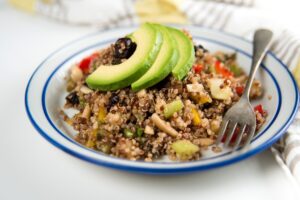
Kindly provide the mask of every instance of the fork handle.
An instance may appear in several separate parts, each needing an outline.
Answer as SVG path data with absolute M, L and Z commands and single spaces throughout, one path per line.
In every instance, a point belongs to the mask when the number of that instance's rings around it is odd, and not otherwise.
M 245 98 L 249 99 L 250 90 L 255 76 L 255 74 L 263 59 L 265 55 L 271 44 L 271 41 L 273 34 L 270 30 L 264 29 L 259 29 L 255 32 L 254 36 L 253 45 L 253 54 L 251 67 L 248 80 L 244 91 L 243 98 Z

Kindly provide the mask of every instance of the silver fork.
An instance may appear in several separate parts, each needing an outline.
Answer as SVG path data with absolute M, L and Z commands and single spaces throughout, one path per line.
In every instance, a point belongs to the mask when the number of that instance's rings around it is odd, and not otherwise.
M 247 131 L 247 135 L 246 140 L 243 147 L 247 147 L 254 136 L 256 128 L 256 116 L 254 111 L 250 103 L 249 96 L 250 91 L 254 78 L 255 74 L 263 59 L 266 53 L 270 46 L 273 33 L 269 30 L 264 29 L 260 29 L 255 32 L 254 36 L 253 45 L 253 54 L 251 68 L 249 76 L 244 92 L 239 101 L 230 108 L 226 113 L 221 124 L 221 125 L 216 143 L 218 146 L 227 132 L 226 138 L 224 142 L 224 147 L 227 147 L 232 139 L 237 127 L 240 127 L 236 135 L 236 139 L 233 145 L 233 151 L 239 147 L 246 129 Z

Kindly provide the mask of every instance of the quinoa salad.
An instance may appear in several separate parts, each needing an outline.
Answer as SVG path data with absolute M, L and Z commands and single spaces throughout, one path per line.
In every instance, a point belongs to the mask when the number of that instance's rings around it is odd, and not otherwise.
M 140 46 L 133 38 L 127 36 L 120 38 L 114 43 L 96 51 L 70 67 L 69 73 L 66 78 L 66 89 L 68 93 L 64 107 L 61 111 L 61 115 L 64 121 L 71 126 L 76 132 L 75 140 L 88 148 L 116 157 L 132 160 L 142 160 L 150 163 L 165 156 L 174 161 L 181 161 L 200 160 L 202 152 L 209 149 L 217 153 L 223 150 L 215 145 L 216 140 L 222 119 L 228 109 L 239 100 L 243 92 L 247 78 L 246 74 L 238 65 L 235 52 L 210 52 L 200 44 L 194 43 L 190 34 L 186 31 L 181 31 L 192 43 L 192 62 L 183 78 L 178 78 L 175 73 L 166 74 L 160 81 L 145 88 L 133 89 L 130 85 L 117 89 L 97 89 L 95 84 L 87 84 L 88 77 L 101 67 L 113 67 L 125 63 L 131 59 Z M 265 123 L 267 112 L 260 103 L 254 107 L 256 115 L 257 130 Z M 261 83 L 255 79 L 250 92 L 250 99 L 260 98 L 263 94 L 263 89 Z M 66 109 L 74 109 L 78 111 L 75 115 L 69 116 L 63 111 Z M 230 143 L 235 141 L 234 135 Z

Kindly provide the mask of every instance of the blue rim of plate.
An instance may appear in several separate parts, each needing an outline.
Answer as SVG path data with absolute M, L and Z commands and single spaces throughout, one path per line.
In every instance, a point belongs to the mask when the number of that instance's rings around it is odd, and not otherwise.
M 99 34 L 99 30 L 98 32 L 92 33 L 73 41 L 63 46 L 52 53 L 38 66 L 31 76 L 28 82 L 25 93 L 25 105 L 26 111 L 31 123 L 38 132 L 47 140 L 52 144 L 62 150 L 76 157 L 94 164 L 112 168 L 122 170 L 134 172 L 145 173 L 163 174 L 181 173 L 185 173 L 190 172 L 210 169 L 223 166 L 234 163 L 256 154 L 267 148 L 277 141 L 280 137 L 285 131 L 291 123 L 297 112 L 299 103 L 299 94 L 297 85 L 295 80 L 285 64 L 279 59 L 271 52 L 267 53 L 272 57 L 284 67 L 287 72 L 293 83 L 295 94 L 295 102 L 294 106 L 293 111 L 287 120 L 279 130 L 269 140 L 257 147 L 251 150 L 230 159 L 214 163 L 204 165 L 196 166 L 189 166 L 182 168 L 151 168 L 136 166 L 130 166 L 119 164 L 115 164 L 102 160 L 97 160 L 81 154 L 69 148 L 62 145 L 51 138 L 47 134 L 35 121 L 30 111 L 28 104 L 28 93 L 30 86 L 31 81 L 34 76 L 41 66 L 53 55 L 57 52 L 75 42 L 96 34 Z M 216 30 L 203 27 L 191 26 L 189 27 L 197 28 L 206 29 L 232 37 L 246 42 L 251 44 L 251 42 L 239 36 Z M 278 113 L 281 105 L 281 98 L 279 98 L 279 109 L 277 108 L 275 115 L 269 125 L 264 131 L 271 125 L 273 120 L 276 119 Z M 226 44 L 221 43 L 221 45 L 237 50 L 247 56 L 250 56 L 241 50 Z M 51 126 L 60 134 L 61 134 L 53 124 L 45 112 L 45 114 L 47 119 Z M 278 91 L 278 84 L 276 80 L 270 72 L 268 71 L 276 85 Z M 51 77 L 59 67 L 56 67 L 55 69 L 48 78 L 47 83 Z M 121 27 L 111 30 L 116 30 L 131 27 Z M 210 39 L 212 42 L 219 43 L 221 42 Z M 268 69 L 264 67 L 266 70 Z M 44 110 L 44 104 L 43 107 Z

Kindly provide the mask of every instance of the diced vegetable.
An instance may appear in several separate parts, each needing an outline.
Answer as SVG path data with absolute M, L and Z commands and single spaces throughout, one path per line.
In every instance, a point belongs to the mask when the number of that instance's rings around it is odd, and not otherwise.
M 92 130 L 90 134 L 87 142 L 86 145 L 88 148 L 93 148 L 94 147 L 96 143 L 95 142 L 97 134 L 98 131 L 95 129 L 93 130 Z
M 233 94 L 231 88 L 227 86 L 224 86 L 224 79 L 214 78 L 208 80 L 208 85 L 210 89 L 212 97 L 216 99 L 222 100 L 226 100 L 230 99 Z M 222 88 L 220 87 L 223 86 Z
M 216 133 L 219 131 L 221 121 L 214 119 L 216 120 L 212 120 L 210 123 L 210 127 L 213 132 Z
M 167 123 L 163 120 L 155 113 L 151 116 L 151 119 L 156 126 L 161 130 L 166 133 L 174 137 L 176 137 L 178 134 L 178 132 Z M 146 132 L 146 127 L 145 130 Z
M 104 106 L 100 106 L 99 108 L 98 117 L 98 121 L 102 123 L 104 123 L 105 122 L 105 118 L 107 114 L 106 112 L 106 108 L 105 110 Z
M 167 118 L 171 117 L 174 113 L 180 111 L 184 106 L 181 100 L 176 100 L 170 103 L 165 105 L 164 110 L 164 116 Z
M 230 67 L 230 71 L 235 75 L 233 76 L 237 76 L 241 75 L 242 71 L 241 68 L 240 68 L 236 65 L 231 65 Z
M 83 74 L 81 69 L 76 65 L 72 67 L 70 75 L 71 79 L 73 82 L 77 82 L 81 80 L 83 78 Z
M 244 91 L 244 87 L 242 86 L 237 86 L 235 89 L 237 94 L 240 96 L 242 95 Z
M 88 72 L 91 59 L 88 57 L 86 58 L 85 58 L 82 60 L 81 61 L 79 64 L 79 67 L 83 72 L 87 73 Z
M 202 71 L 203 67 L 203 65 L 199 64 L 197 64 L 193 66 L 193 68 L 195 72 L 196 73 L 200 73 Z
M 202 147 L 206 147 L 212 145 L 214 142 L 214 140 L 210 138 L 199 138 L 198 141 L 200 146 Z
M 187 91 L 193 93 L 189 95 L 191 96 L 191 98 L 197 103 L 203 104 L 212 102 L 212 100 L 209 95 L 205 90 L 202 84 L 196 83 L 192 83 L 194 84 L 187 84 Z
M 191 94 L 191 99 L 195 102 L 200 104 L 211 103 L 212 101 L 212 100 L 208 93 L 204 92 L 206 93 L 196 94 Z
M 95 142 L 91 140 L 88 140 L 86 144 L 86 147 L 91 148 L 95 146 Z
M 134 135 L 134 133 L 128 129 L 125 129 L 124 132 L 125 137 L 130 138 L 132 138 Z
M 82 113 L 82 117 L 88 119 L 90 117 L 91 113 L 91 109 L 89 105 L 90 104 L 86 104 L 86 105 Z
M 154 133 L 154 129 L 148 125 L 146 125 L 145 128 L 144 132 L 149 135 L 153 135 Z
M 188 84 L 186 85 L 187 89 L 188 92 L 192 92 L 199 93 L 204 92 L 204 88 L 202 84 L 196 83 L 192 83 L 194 84 Z
M 85 99 L 81 98 L 79 100 L 79 104 L 81 108 L 84 108 L 86 103 Z
M 191 159 L 194 155 L 195 153 L 199 152 L 200 148 L 199 147 L 188 140 L 179 140 L 173 143 L 172 143 L 171 147 L 175 152 L 177 157 L 181 160 L 186 160 Z
M 200 94 L 199 102 L 200 104 L 211 103 L 212 101 L 211 97 L 207 94 L 202 94 L 201 96 Z
M 143 129 L 139 127 L 140 128 L 137 128 L 136 134 L 138 137 L 142 137 L 143 133 L 144 133 Z
M 93 53 L 93 54 L 81 60 L 79 64 L 79 68 L 85 73 L 88 73 L 89 71 L 90 65 L 93 59 L 97 57 L 99 54 L 97 53 Z
M 215 65 L 216 73 L 220 74 L 224 77 L 227 78 L 233 76 L 233 74 L 230 70 L 225 67 L 223 63 L 218 60 L 215 62 Z
M 213 65 L 209 65 L 209 69 L 208 67 L 210 73 L 215 74 L 216 74 L 216 70 L 214 66 Z
M 198 126 L 201 124 L 201 120 L 200 116 L 198 112 L 195 108 L 192 108 L 193 121 L 193 125 Z
M 100 149 L 103 153 L 110 153 L 111 149 L 111 145 L 109 144 L 103 143 L 105 144 L 101 144 Z
M 93 92 L 91 89 L 85 86 L 83 86 L 80 88 L 80 92 L 82 92 L 84 94 L 88 94 Z
M 255 105 L 254 110 L 258 112 L 262 115 L 264 114 L 264 112 L 263 108 L 261 104 L 260 104 L 256 106 Z
M 234 132 L 230 141 L 230 143 L 234 143 L 236 140 L 240 129 L 238 128 L 240 127 L 237 127 Z M 227 134 L 225 134 L 221 141 L 221 142 L 225 142 L 227 137 L 226 138 Z
M 74 90 L 76 86 L 76 83 L 70 78 L 67 82 L 67 91 L 70 92 Z

